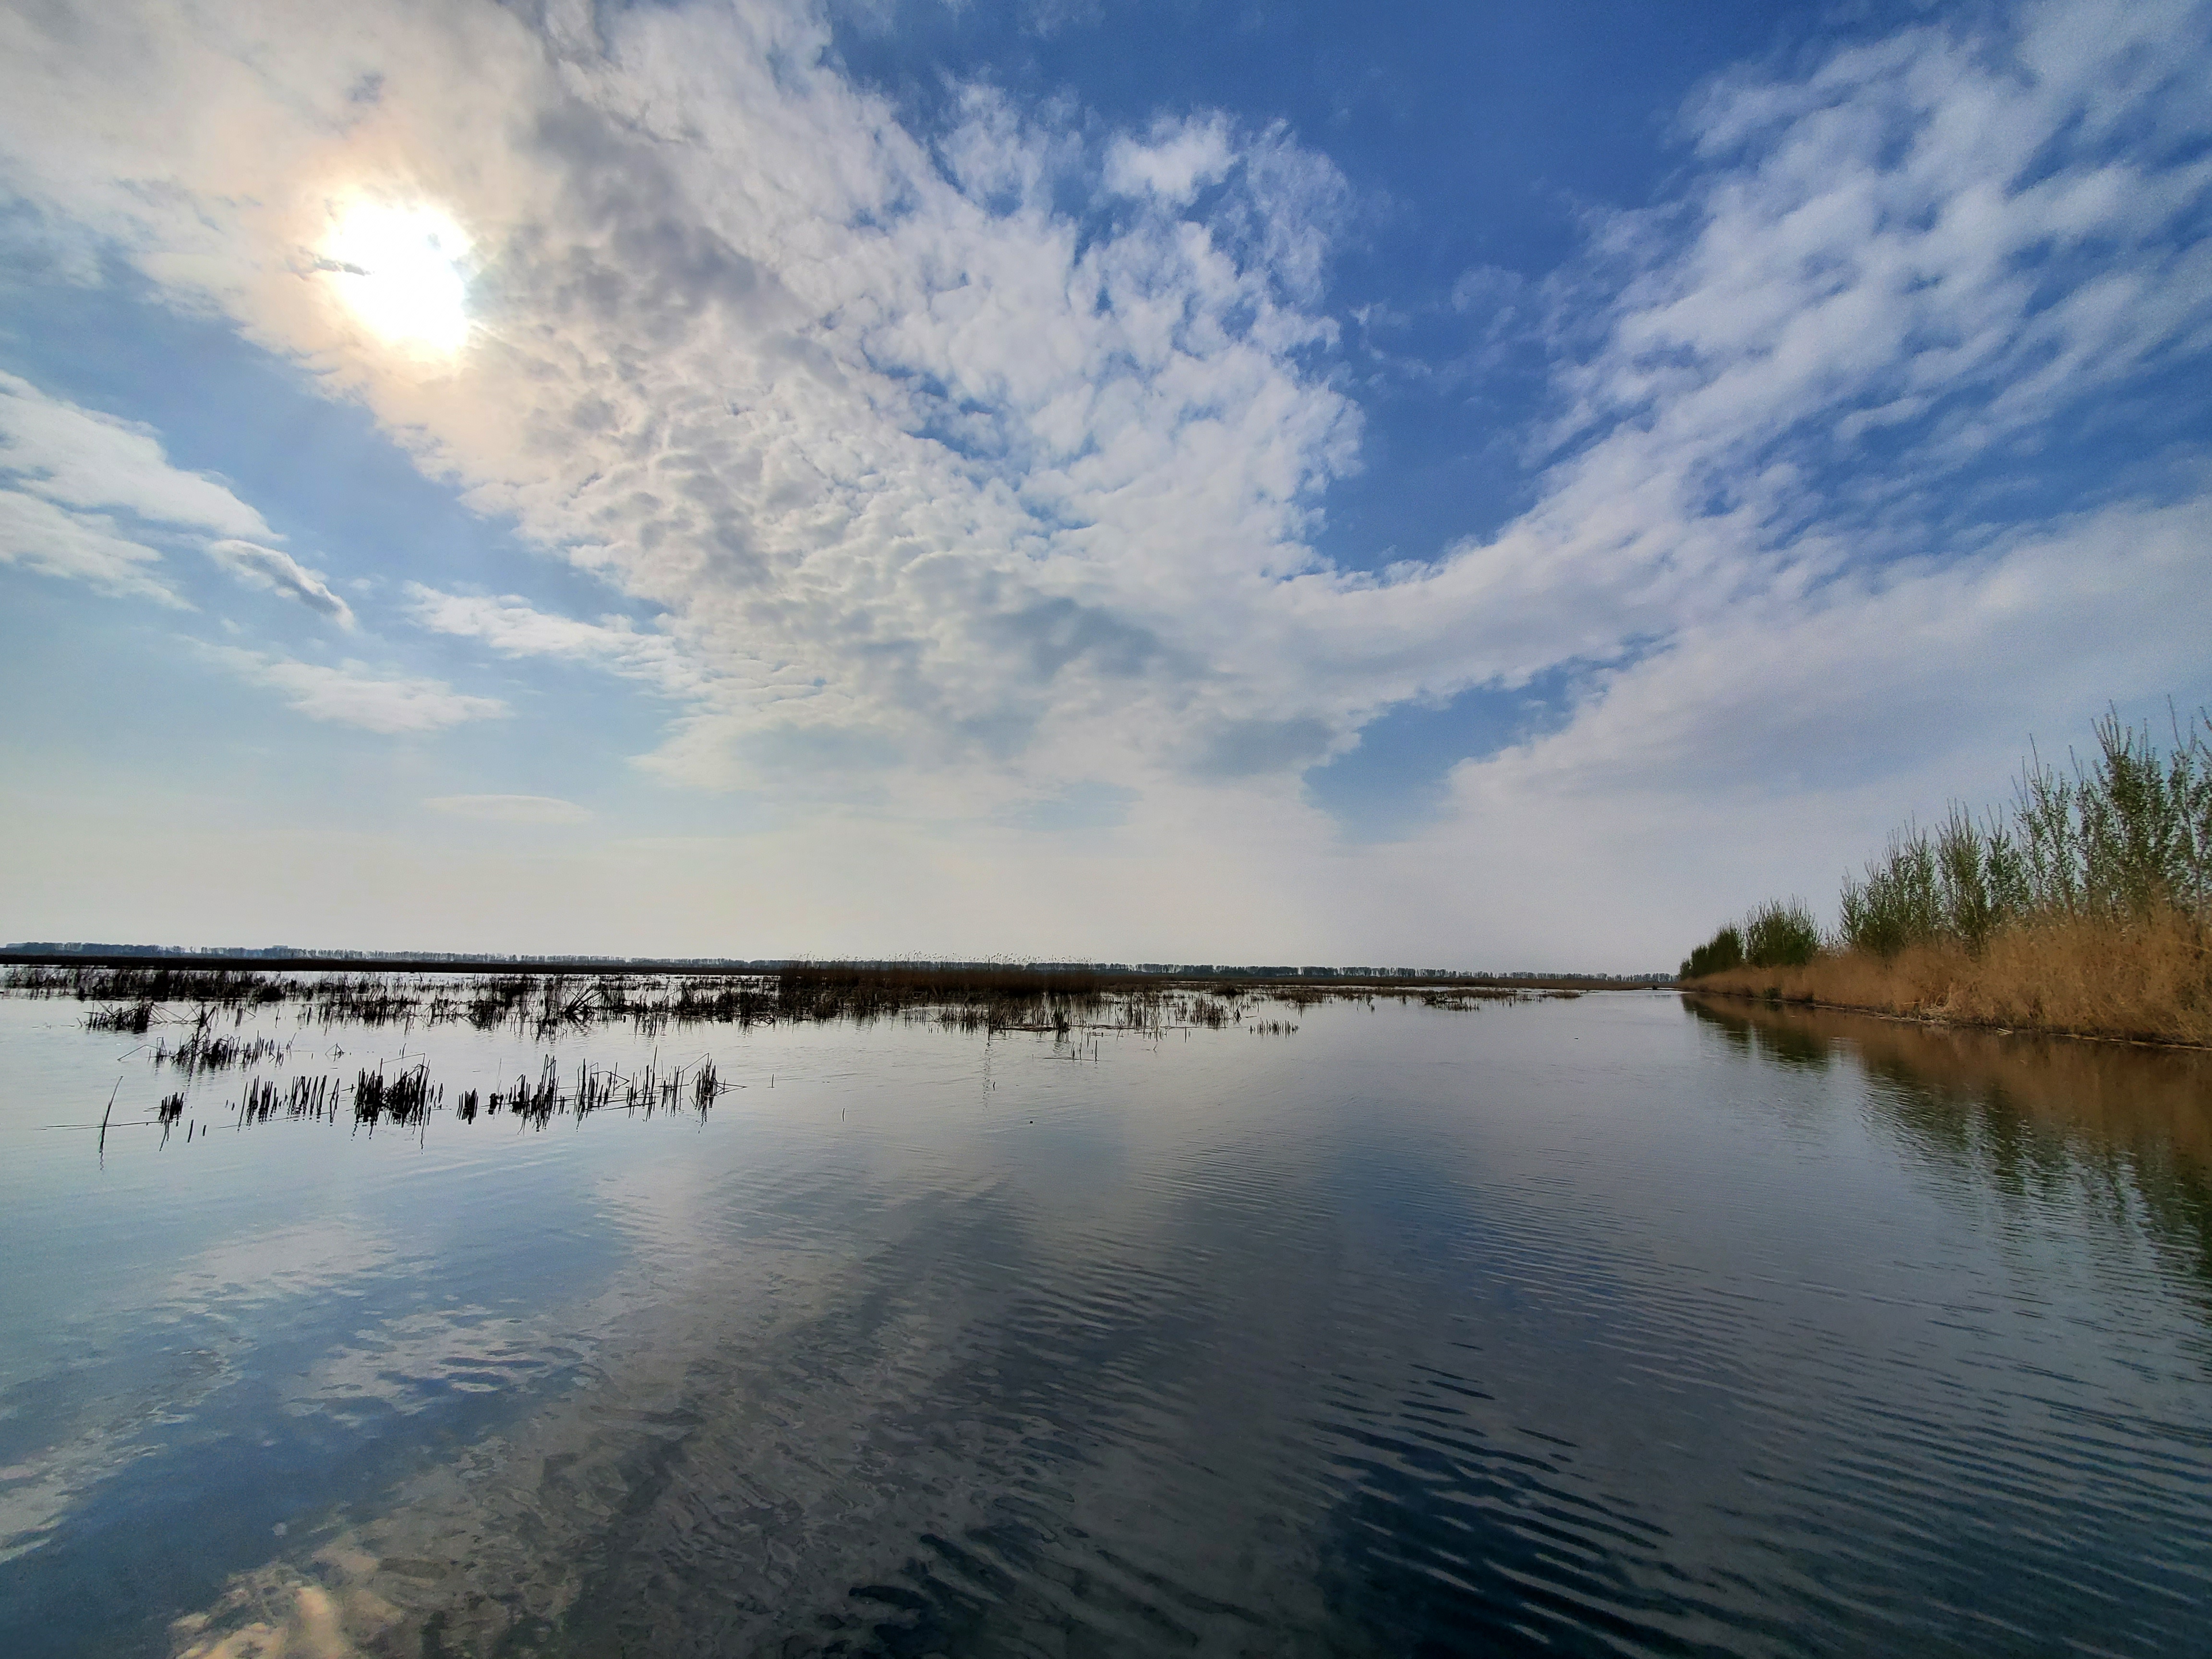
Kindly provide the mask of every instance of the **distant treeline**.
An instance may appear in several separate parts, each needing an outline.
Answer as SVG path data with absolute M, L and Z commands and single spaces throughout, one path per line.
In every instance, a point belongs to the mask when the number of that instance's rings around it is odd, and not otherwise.
M 26 941 L 0 946 L 0 963 L 83 959 L 118 962 L 152 959 L 192 964 L 245 961 L 297 969 L 328 966 L 471 970 L 521 969 L 556 972 L 782 974 L 832 967 L 882 973 L 1079 975 L 1196 979 L 1460 981 L 1613 984 L 1661 984 L 1671 977 L 1664 973 L 1614 975 L 1530 970 L 1493 972 L 1434 968 L 1309 965 L 881 958 L 841 960 L 832 965 L 807 958 L 665 958 L 305 949 L 289 946 L 202 947 Z
M 1802 901 L 1770 902 L 1719 930 L 1681 965 L 1683 980 L 1755 976 L 1786 971 L 1798 994 L 1826 1001 L 1847 976 L 1867 995 L 1869 964 L 1884 965 L 1900 983 L 1875 1002 L 1906 1002 L 1903 980 L 1920 994 L 1941 978 L 1946 1003 L 1981 1009 L 1990 1020 L 2172 1037 L 2212 1030 L 2212 970 L 2206 951 L 2212 925 L 2212 715 L 2202 711 L 2188 727 L 2174 720 L 2172 746 L 2161 754 L 2148 727 L 2130 727 L 2110 712 L 2095 725 L 2096 752 L 2062 770 L 2030 751 L 2008 807 L 1976 816 L 1957 803 L 1933 829 L 1912 822 L 1892 834 L 1884 854 L 1842 882 L 1835 929 L 1825 937 Z

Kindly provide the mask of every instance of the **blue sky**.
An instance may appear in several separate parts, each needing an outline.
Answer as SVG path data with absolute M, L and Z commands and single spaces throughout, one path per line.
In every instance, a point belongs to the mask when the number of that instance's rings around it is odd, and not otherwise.
M 737 954 L 913 952 L 1644 969 L 1771 893 L 1816 902 L 1906 814 L 1998 799 L 2027 740 L 2063 750 L 2109 702 L 2132 718 L 2209 701 L 2206 353 L 2212 334 L 2212 20 L 2197 4 L 1314 7 L 890 3 L 507 7 L 375 0 L 359 8 L 62 5 L 0 13 L 0 781 L 11 830 L 0 919 L 7 937 Z

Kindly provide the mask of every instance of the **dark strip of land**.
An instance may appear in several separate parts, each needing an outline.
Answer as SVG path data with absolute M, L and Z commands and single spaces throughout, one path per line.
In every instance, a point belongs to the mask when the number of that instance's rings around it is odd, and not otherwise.
M 846 969 L 896 975 L 921 973 L 945 984 L 975 977 L 1002 983 L 1009 977 L 1083 975 L 1103 988 L 1131 988 L 1164 981 L 1294 982 L 1316 985 L 1521 989 L 1643 989 L 1672 983 L 1672 976 L 1528 973 L 1488 974 L 1307 966 L 1040 962 L 1029 963 L 945 961 L 690 958 L 533 957 L 398 953 L 228 951 L 187 951 L 164 947 L 62 946 L 26 944 L 0 947 L 0 965 L 118 969 L 153 968 L 258 973 L 314 972 L 404 974 L 611 975 L 675 974 L 714 977 L 757 976 Z

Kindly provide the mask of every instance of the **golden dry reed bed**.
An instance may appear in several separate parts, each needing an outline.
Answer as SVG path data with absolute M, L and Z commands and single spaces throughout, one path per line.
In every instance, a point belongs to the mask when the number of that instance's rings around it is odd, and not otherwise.
M 1858 951 L 1822 952 L 1803 964 L 1732 968 L 1688 982 L 1697 990 L 1763 997 L 1938 1021 L 2125 1040 L 2212 1046 L 2212 955 L 2203 926 L 2192 917 L 2172 911 L 2136 921 L 2063 920 L 2019 924 L 1996 933 L 1978 956 L 1956 941 L 1937 940 L 1906 946 L 1890 957 Z
M 2149 736 L 2107 714 L 2097 726 L 2098 753 L 2063 774 L 2035 758 L 2022 771 L 2010 810 L 1975 817 L 1958 805 L 1933 832 L 1913 824 L 1893 835 L 1886 854 L 1844 882 L 1835 931 L 1824 935 L 1802 901 L 1764 903 L 1692 951 L 1678 975 L 1684 987 L 1952 1022 L 2136 1041 L 2212 1046 L 2212 716 L 2202 712 L 2187 729 L 2175 720 L 2173 748 L 2161 756 Z

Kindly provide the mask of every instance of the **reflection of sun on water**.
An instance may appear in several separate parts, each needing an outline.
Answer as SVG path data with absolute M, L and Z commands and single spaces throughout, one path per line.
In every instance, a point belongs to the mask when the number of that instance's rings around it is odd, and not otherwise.
M 324 268 L 359 321 L 384 342 L 449 353 L 459 349 L 467 337 L 466 285 L 457 263 L 468 252 L 468 239 L 451 218 L 433 208 L 358 203 L 343 211 L 322 249 Z

